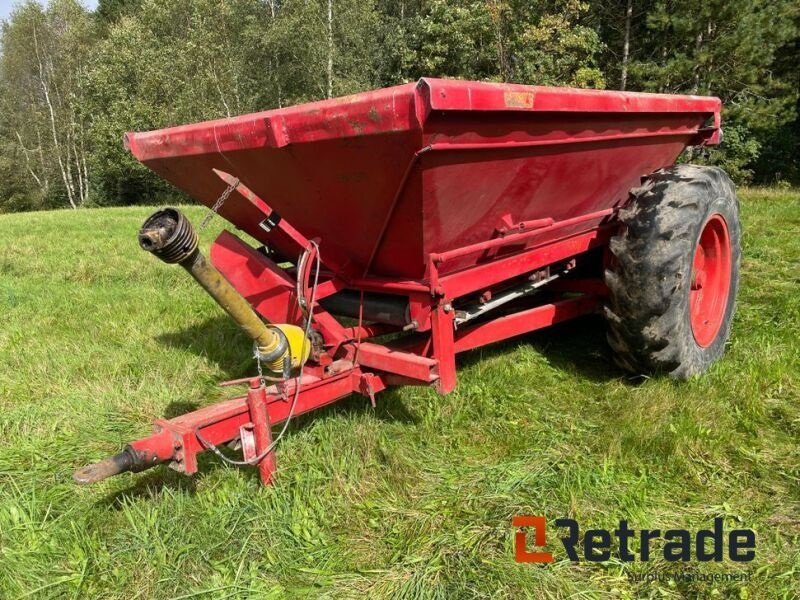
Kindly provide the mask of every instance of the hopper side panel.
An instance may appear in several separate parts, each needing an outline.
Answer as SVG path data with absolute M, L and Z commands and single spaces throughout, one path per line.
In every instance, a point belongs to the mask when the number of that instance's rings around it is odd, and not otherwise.
M 538 113 L 523 115 L 485 113 L 483 119 L 475 119 L 471 113 L 433 113 L 429 116 L 426 128 L 426 140 L 436 151 L 426 154 L 423 161 L 423 245 L 425 254 L 442 252 L 492 239 L 504 223 L 550 218 L 559 221 L 622 205 L 626 202 L 629 190 L 639 185 L 641 178 L 659 168 L 671 165 L 705 122 L 706 115 L 689 113 L 620 115 L 596 114 L 589 115 Z M 528 238 L 527 247 L 543 244 L 597 226 L 600 219 Z M 441 272 L 446 273 L 494 258 L 496 254 L 467 256 L 444 264 Z M 520 250 L 524 247 L 506 247 L 502 253 Z

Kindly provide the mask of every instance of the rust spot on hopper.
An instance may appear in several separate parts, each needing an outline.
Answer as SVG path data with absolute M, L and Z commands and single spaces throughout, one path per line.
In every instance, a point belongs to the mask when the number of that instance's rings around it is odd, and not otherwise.
M 506 91 L 504 94 L 504 103 L 507 108 L 532 108 L 534 101 L 534 92 L 522 92 Z

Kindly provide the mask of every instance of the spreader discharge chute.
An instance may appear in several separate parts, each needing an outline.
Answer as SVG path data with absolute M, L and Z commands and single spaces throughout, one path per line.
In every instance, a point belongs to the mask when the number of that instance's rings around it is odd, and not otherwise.
M 127 147 L 138 160 L 257 241 L 255 248 L 227 230 L 219 234 L 205 257 L 191 223 L 177 209 L 161 209 L 146 220 L 138 234 L 140 246 L 164 262 L 181 265 L 254 341 L 253 376 L 224 384 L 248 386 L 246 394 L 169 420 L 156 419 L 153 434 L 128 444 L 119 454 L 75 472 L 78 483 L 92 483 L 119 473 L 165 464 L 188 475 L 197 472 L 197 454 L 209 450 L 228 463 L 257 466 L 264 484 L 273 480 L 276 446 L 293 417 L 355 393 L 375 403 L 378 392 L 395 385 L 425 385 L 447 394 L 456 386 L 456 354 L 591 313 L 604 313 L 609 323 L 609 341 L 619 366 L 634 373 L 659 372 L 681 379 L 703 371 L 722 354 L 734 309 L 740 251 L 739 209 L 731 182 L 721 169 L 672 164 L 686 146 L 719 143 L 721 104 L 717 98 L 612 92 L 424 79 L 416 83 L 272 111 L 124 136 Z

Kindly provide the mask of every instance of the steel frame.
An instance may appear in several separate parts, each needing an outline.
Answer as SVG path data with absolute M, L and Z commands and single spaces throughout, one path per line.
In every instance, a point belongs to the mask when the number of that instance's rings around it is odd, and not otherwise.
M 248 384 L 247 394 L 168 420 L 156 420 L 153 434 L 130 444 L 147 466 L 162 463 L 189 475 L 197 471 L 197 455 L 209 448 L 202 441 L 216 446 L 240 439 L 245 460 L 259 455 L 272 442 L 271 427 L 288 418 L 296 386 L 301 385 L 292 416 L 300 415 L 355 393 L 368 397 L 374 406 L 375 395 L 391 385 L 431 385 L 444 395 L 456 387 L 456 354 L 594 312 L 605 289 L 599 280 L 557 281 L 546 289 L 562 294 L 558 299 L 456 329 L 454 303 L 465 296 L 491 290 L 494 286 L 607 245 L 611 226 L 596 223 L 615 219 L 614 211 L 602 211 L 559 223 L 551 219 L 507 225 L 493 240 L 429 256 L 425 279 L 417 282 L 373 277 L 350 278 L 325 271 L 317 292 L 317 301 L 346 288 L 362 292 L 380 292 L 408 297 L 416 331 L 386 344 L 372 339 L 400 329 L 396 327 L 361 322 L 347 327 L 317 303 L 312 307 L 313 327 L 323 339 L 323 348 L 298 376 L 285 383 L 268 385 L 258 377 L 229 382 L 222 385 Z M 224 230 L 212 245 L 210 257 L 217 268 L 267 321 L 302 324 L 303 316 L 297 307 L 297 273 L 280 268 L 275 261 Z M 493 256 L 471 268 L 439 276 L 439 265 L 455 257 L 500 250 L 507 245 L 531 242 L 531 247 L 506 256 Z M 298 255 L 310 242 L 282 219 L 270 231 L 275 248 L 282 256 Z M 535 246 L 536 234 L 583 222 L 593 228 L 545 245 Z M 273 479 L 277 461 L 272 451 L 257 464 L 262 483 L 269 484 Z M 238 191 L 263 210 L 267 221 L 272 211 L 263 201 L 241 185 Z M 298 287 L 310 302 L 307 280 Z

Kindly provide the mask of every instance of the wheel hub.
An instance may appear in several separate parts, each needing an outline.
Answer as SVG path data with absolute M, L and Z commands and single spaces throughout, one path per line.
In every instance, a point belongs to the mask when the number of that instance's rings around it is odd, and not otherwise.
M 725 316 L 731 281 L 731 246 L 727 223 L 719 213 L 711 216 L 704 225 L 694 253 L 691 283 L 689 295 L 689 311 L 692 333 L 698 345 L 707 348 L 716 338 Z

